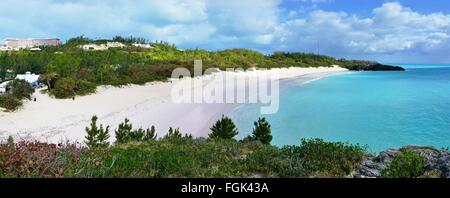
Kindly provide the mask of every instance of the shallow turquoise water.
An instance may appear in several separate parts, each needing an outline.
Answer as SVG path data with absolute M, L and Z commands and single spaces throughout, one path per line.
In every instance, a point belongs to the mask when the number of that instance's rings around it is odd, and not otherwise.
M 450 66 L 434 65 L 403 65 L 408 68 L 406 72 L 353 72 L 329 77 L 303 85 L 295 85 L 285 89 L 280 94 L 280 109 L 278 113 L 266 116 L 272 125 L 274 139 L 272 143 L 279 146 L 299 143 L 300 138 L 321 138 L 331 141 L 345 141 L 367 145 L 371 151 L 376 152 L 393 147 L 398 147 L 410 144 L 435 146 L 436 147 L 450 147 Z M 259 105 L 244 105 L 237 108 L 229 114 L 236 123 L 240 131 L 239 138 L 242 138 L 251 133 L 252 124 L 260 115 Z

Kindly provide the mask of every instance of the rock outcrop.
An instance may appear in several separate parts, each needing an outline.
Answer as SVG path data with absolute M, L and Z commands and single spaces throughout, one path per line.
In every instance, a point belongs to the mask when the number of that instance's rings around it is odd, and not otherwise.
M 397 155 L 404 152 L 411 152 L 415 153 L 424 157 L 426 161 L 426 167 L 425 165 L 426 172 L 431 173 L 439 173 L 439 177 L 450 178 L 450 151 L 443 149 L 439 150 L 432 147 L 408 146 L 399 149 L 390 149 L 380 152 L 378 156 L 366 156 L 365 158 L 361 163 L 361 167 L 357 172 L 353 174 L 353 177 L 362 178 L 373 178 L 380 177 L 382 170 L 388 166 L 394 158 Z

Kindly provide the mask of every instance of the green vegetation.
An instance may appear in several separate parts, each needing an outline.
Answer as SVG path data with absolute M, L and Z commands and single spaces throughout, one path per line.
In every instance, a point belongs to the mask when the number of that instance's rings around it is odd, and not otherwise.
M 233 139 L 238 133 L 238 131 L 235 125 L 232 120 L 228 117 L 222 116 L 222 118 L 215 123 L 211 128 L 211 132 L 209 135 L 210 138 L 215 139 Z
M 87 136 L 84 138 L 86 139 L 85 143 L 91 148 L 101 147 L 105 147 L 109 145 L 110 144 L 106 141 L 109 139 L 109 127 L 108 125 L 105 129 L 101 124 L 99 128 L 97 125 L 98 116 L 93 116 L 91 120 L 90 128 L 86 126 L 85 132 L 86 130 Z
M 15 144 L 11 137 L 6 144 L 0 144 L 0 177 L 74 177 L 79 178 L 104 177 L 108 178 L 115 177 L 257 177 L 341 177 L 349 174 L 358 165 L 365 154 L 365 150 L 357 145 L 353 145 L 342 143 L 330 143 L 315 139 L 302 141 L 300 145 L 280 148 L 256 141 L 238 141 L 231 138 L 194 138 L 189 135 L 182 135 L 178 129 L 170 128 L 168 134 L 161 138 L 157 139 L 155 134 L 150 134 L 147 138 L 127 139 L 127 141 L 108 146 L 106 133 L 110 127 L 97 126 L 97 117 L 93 116 L 91 126 L 86 128 L 86 144 L 90 147 L 83 147 L 77 144 L 52 144 L 22 141 Z M 130 122 L 126 120 L 120 125 L 122 132 L 129 135 L 133 131 Z M 154 127 L 149 130 L 154 132 Z M 220 120 L 228 120 L 226 117 Z
M 25 99 L 31 100 L 31 96 L 34 92 L 34 90 L 27 81 L 23 80 L 14 80 L 10 82 L 9 85 L 11 87 L 11 91 L 10 93 L 16 98 L 20 100 Z
M 22 106 L 22 100 L 26 99 L 31 100 L 31 96 L 34 92 L 34 90 L 27 81 L 23 80 L 12 80 L 8 85 L 8 86 L 10 90 L 9 92 L 2 95 L 0 95 L 0 107 L 4 108 L 9 111 L 14 111 L 18 109 L 18 108 Z
M 170 127 L 167 134 L 164 137 L 164 139 L 169 140 L 178 140 L 182 138 L 183 138 L 182 132 L 181 133 L 179 128 L 174 129 L 171 127 Z M 185 134 L 187 135 L 183 136 L 186 138 L 188 138 L 192 139 L 192 137 L 193 136 Z
M 294 173 L 299 171 L 307 174 L 304 176 L 311 175 L 321 177 L 342 177 L 349 174 L 356 168 L 355 165 L 362 160 L 367 150 L 358 145 L 353 145 L 341 142 L 326 142 L 320 139 L 302 139 L 300 146 L 286 146 L 281 149 L 290 159 L 300 162 L 291 168 Z
M 394 158 L 388 167 L 387 167 L 382 171 L 382 175 L 383 177 L 394 178 L 416 178 L 422 176 L 425 172 L 426 161 L 424 157 L 418 154 L 411 152 L 405 152 L 397 155 Z
M 271 129 L 271 125 L 267 122 L 266 118 L 262 117 L 264 118 L 259 118 L 258 121 L 254 122 L 254 127 L 252 135 L 245 138 L 246 141 L 250 140 L 253 141 L 259 141 L 264 144 L 270 144 L 270 143 L 272 140 Z
M 13 111 L 17 110 L 21 105 L 22 107 L 22 101 L 13 96 L 11 93 L 7 93 L 0 96 L 0 107 L 4 108 L 8 111 Z
M 327 174 L 326 169 L 322 170 L 303 168 L 302 165 L 309 162 L 300 157 L 290 157 L 293 155 L 301 157 L 301 153 L 291 153 L 273 146 L 261 144 L 257 142 L 241 142 L 234 140 L 176 137 L 140 142 L 133 142 L 106 147 L 98 147 L 90 149 L 71 145 L 57 145 L 40 143 L 20 142 L 15 144 L 14 148 L 10 148 L 5 144 L 0 146 L 0 177 L 88 177 L 184 177 L 317 177 L 334 177 L 346 175 L 348 170 L 335 163 L 331 169 L 335 172 Z M 335 158 L 344 161 L 350 161 L 353 159 L 342 159 L 338 157 L 347 157 L 343 154 Z M 357 162 L 350 167 L 356 167 Z
M 123 123 L 119 124 L 118 129 L 115 131 L 116 141 L 117 144 L 124 144 L 130 142 L 140 142 L 145 141 L 156 140 L 157 136 L 156 131 L 154 126 L 153 126 L 149 129 L 144 130 L 140 128 L 134 131 L 132 125 L 127 118 Z
M 55 89 L 50 92 L 57 98 L 68 98 L 73 97 L 77 95 L 86 95 L 92 93 L 94 93 L 96 89 L 96 85 L 87 81 L 82 80 L 78 80 L 72 77 L 68 77 L 66 78 L 62 78 L 55 82 L 54 88 Z
M 124 119 L 126 120 L 122 123 L 120 123 L 118 128 L 115 132 L 116 142 L 120 144 L 122 143 L 126 143 L 130 141 L 130 135 L 132 132 L 132 124 L 130 124 L 128 119 Z
M 0 81 L 28 71 L 41 74 L 41 81 L 48 86 L 51 94 L 58 98 L 68 98 L 78 95 L 93 93 L 98 85 L 112 85 L 117 86 L 129 84 L 143 84 L 147 82 L 168 80 L 174 68 L 183 67 L 193 71 L 193 60 L 203 60 L 203 69 L 214 68 L 222 69 L 231 68 L 240 68 L 247 69 L 252 67 L 265 68 L 288 67 L 312 67 L 338 65 L 358 70 L 376 63 L 368 61 L 353 61 L 313 54 L 277 52 L 271 55 L 264 55 L 255 51 L 244 49 L 234 49 L 218 51 L 209 51 L 197 49 L 185 50 L 179 50 L 173 45 L 163 42 L 156 42 L 150 43 L 146 39 L 130 37 L 126 38 L 118 36 L 111 40 L 126 44 L 126 48 L 113 48 L 103 51 L 84 51 L 78 46 L 91 43 L 100 44 L 108 42 L 109 40 L 94 40 L 83 37 L 78 37 L 70 39 L 63 45 L 56 47 L 44 47 L 38 53 L 25 50 L 5 52 L 0 54 Z M 134 43 L 149 43 L 152 48 L 140 48 L 130 45 Z

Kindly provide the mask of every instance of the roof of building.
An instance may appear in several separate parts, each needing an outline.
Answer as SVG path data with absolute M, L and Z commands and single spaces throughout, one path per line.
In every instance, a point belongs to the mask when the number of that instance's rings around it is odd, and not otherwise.
M 5 88 L 10 82 L 11 81 L 7 81 L 0 83 L 0 88 Z
M 5 41 L 9 41 L 22 40 L 61 40 L 58 38 L 8 38 L 6 39 L 5 40 Z
M 27 82 L 32 83 L 36 82 L 40 79 L 39 78 L 40 75 L 33 74 L 29 72 L 25 73 L 27 74 L 18 74 L 16 77 L 16 79 L 26 80 Z

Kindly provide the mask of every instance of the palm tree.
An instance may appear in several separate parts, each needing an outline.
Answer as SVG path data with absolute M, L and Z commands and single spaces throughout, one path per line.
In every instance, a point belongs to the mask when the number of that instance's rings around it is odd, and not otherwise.
M 52 85 L 55 80 L 56 80 L 58 76 L 57 73 L 53 72 L 47 72 L 49 73 L 45 73 L 40 76 L 40 81 L 47 85 L 48 87 L 49 92 L 52 88 Z

